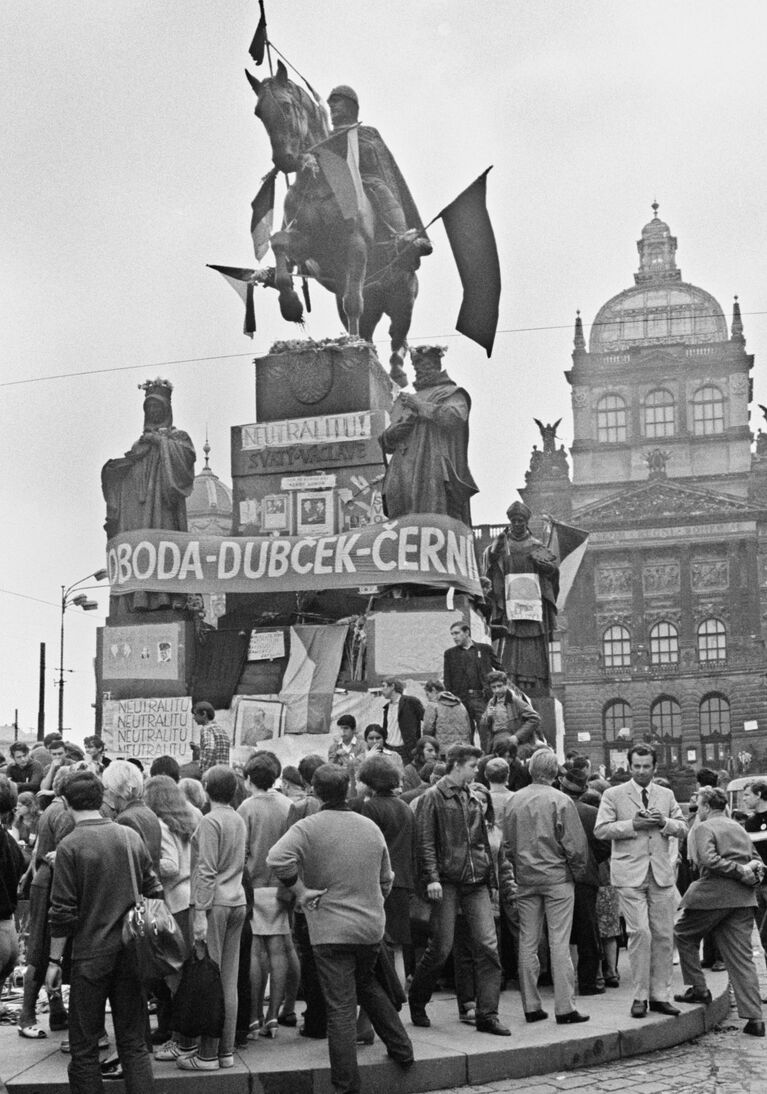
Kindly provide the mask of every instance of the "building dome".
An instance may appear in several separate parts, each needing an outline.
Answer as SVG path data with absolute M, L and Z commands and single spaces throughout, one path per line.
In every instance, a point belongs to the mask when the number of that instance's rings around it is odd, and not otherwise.
M 210 446 L 207 441 L 203 448 L 205 455 L 205 468 L 195 477 L 192 492 L 186 503 L 188 529 L 196 533 L 227 534 L 231 532 L 233 505 L 232 490 L 221 481 L 209 467 L 209 458 Z
M 644 226 L 637 247 L 640 258 L 639 270 L 634 275 L 635 285 L 611 298 L 599 311 L 592 326 L 589 347 L 591 353 L 609 353 L 624 352 L 631 347 L 675 342 L 692 345 L 728 340 L 727 324 L 721 307 L 712 295 L 700 288 L 683 281 L 675 259 L 677 240 L 672 236 L 668 225 L 657 217 L 658 203 L 652 205 L 654 217 Z

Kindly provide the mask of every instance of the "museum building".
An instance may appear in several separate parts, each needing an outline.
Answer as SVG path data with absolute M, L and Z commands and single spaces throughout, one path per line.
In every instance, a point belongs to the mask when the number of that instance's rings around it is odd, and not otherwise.
M 704 765 L 732 770 L 767 770 L 767 653 L 767 436 L 759 432 L 754 449 L 749 423 L 753 357 L 747 353 L 739 304 L 735 297 L 729 329 L 722 307 L 707 291 L 685 281 L 676 264 L 677 241 L 653 204 L 654 216 L 642 230 L 635 284 L 606 301 L 595 317 L 587 347 L 580 315 L 576 318 L 572 368 L 564 374 L 571 387 L 573 416 L 572 477 L 564 449 L 534 450 L 521 494 L 535 515 L 545 513 L 590 532 L 588 548 L 559 623 L 551 651 L 554 692 L 563 704 L 568 745 L 613 769 L 623 765 L 632 742 L 652 741 L 666 770 Z

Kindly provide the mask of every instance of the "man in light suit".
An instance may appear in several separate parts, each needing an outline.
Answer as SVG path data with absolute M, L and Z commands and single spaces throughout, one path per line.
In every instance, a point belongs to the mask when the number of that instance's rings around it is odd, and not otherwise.
M 611 882 L 617 887 L 628 936 L 628 951 L 633 983 L 632 1017 L 645 1018 L 648 1009 L 665 1015 L 677 1015 L 681 1012 L 670 1003 L 673 948 L 673 924 L 676 901 L 674 865 L 671 856 L 670 839 L 683 837 L 687 830 L 682 813 L 672 791 L 653 782 L 657 757 L 650 745 L 640 744 L 631 749 L 628 756 L 631 778 L 628 782 L 608 789 L 603 794 L 594 831 L 595 838 L 612 841 Z
M 763 874 L 763 865 L 745 831 L 724 813 L 727 803 L 726 792 L 716 787 L 702 787 L 698 794 L 697 824 L 690 831 L 689 842 L 694 845 L 695 859 L 699 866 L 701 877 L 690 885 L 682 901 L 683 912 L 674 930 L 684 983 L 689 985 L 684 993 L 674 996 L 677 1001 L 693 1004 L 712 1002 L 700 961 L 700 940 L 711 931 L 728 972 L 740 1017 L 747 1019 L 743 1032 L 752 1036 L 765 1037 L 759 983 L 752 952 L 753 913 L 756 906 L 756 888 Z

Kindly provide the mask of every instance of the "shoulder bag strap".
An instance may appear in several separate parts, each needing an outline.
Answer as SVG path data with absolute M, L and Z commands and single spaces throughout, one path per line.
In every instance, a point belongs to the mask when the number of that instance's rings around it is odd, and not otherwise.
M 141 898 L 138 887 L 135 866 L 130 846 L 129 837 L 121 824 L 117 826 L 123 830 L 124 840 L 127 854 L 135 904 L 139 903 Z

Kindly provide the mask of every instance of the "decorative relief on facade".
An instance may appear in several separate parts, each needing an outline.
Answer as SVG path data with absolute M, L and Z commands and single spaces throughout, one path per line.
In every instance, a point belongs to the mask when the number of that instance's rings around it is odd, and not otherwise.
M 698 593 L 708 593 L 714 591 L 726 591 L 729 587 L 729 561 L 725 559 L 700 559 L 692 561 L 690 569 L 692 591 Z
M 587 390 L 583 388 L 574 388 L 572 394 L 572 403 L 574 407 L 582 409 L 589 405 L 589 398 Z
M 601 631 L 611 626 L 622 626 L 631 629 L 633 616 L 629 606 L 624 610 L 616 610 L 600 612 L 597 613 L 597 627 Z
M 683 487 L 671 482 L 654 480 L 633 491 L 624 492 L 604 501 L 577 511 L 574 515 L 583 527 L 596 530 L 603 524 L 643 520 L 654 523 L 663 518 L 715 517 L 719 520 L 731 520 L 738 514 L 755 514 L 755 510 L 746 502 L 736 498 L 721 496 L 710 492 Z
M 596 596 L 600 599 L 631 597 L 632 593 L 632 587 L 633 573 L 630 565 L 599 565 L 596 570 L 595 575 Z
M 678 593 L 680 589 L 680 567 L 678 561 L 652 563 L 644 565 L 642 573 L 643 591 L 645 596 L 651 596 L 668 595 Z
M 648 631 L 651 627 L 660 622 L 667 622 L 673 624 L 678 629 L 681 623 L 681 609 L 668 607 L 654 610 L 645 611 L 643 615 L 645 626 Z
M 693 616 L 696 627 L 706 619 L 717 618 L 727 622 L 730 618 L 730 607 L 725 601 L 701 601 L 696 604 Z
M 749 387 L 749 380 L 748 376 L 742 373 L 738 373 L 730 376 L 729 380 L 729 384 L 731 392 L 738 395 L 746 393 Z

